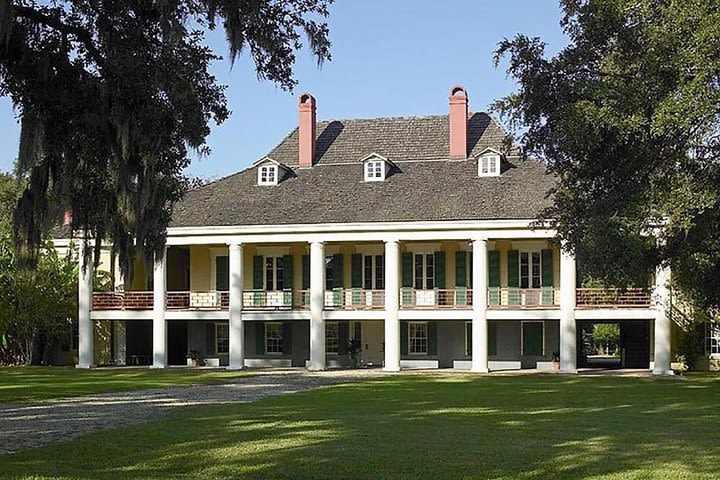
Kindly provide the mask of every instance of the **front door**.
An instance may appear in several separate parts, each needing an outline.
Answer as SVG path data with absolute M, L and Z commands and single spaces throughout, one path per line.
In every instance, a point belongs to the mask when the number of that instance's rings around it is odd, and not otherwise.
M 620 321 L 620 331 L 621 345 L 624 363 L 623 368 L 640 369 L 649 369 L 649 322 L 645 320 Z
M 186 365 L 186 358 L 188 351 L 187 322 L 183 321 L 167 321 L 167 334 L 168 364 L 171 365 Z
M 384 325 L 382 321 L 362 321 L 361 326 L 362 356 L 362 364 L 366 366 L 382 366 L 384 357 Z

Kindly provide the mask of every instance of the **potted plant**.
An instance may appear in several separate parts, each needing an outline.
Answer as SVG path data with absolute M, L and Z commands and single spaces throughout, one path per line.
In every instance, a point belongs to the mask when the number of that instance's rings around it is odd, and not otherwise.
M 202 365 L 202 354 L 200 351 L 192 349 L 189 353 L 187 357 L 190 362 L 189 361 L 190 366 L 195 367 Z
M 553 371 L 558 372 L 560 368 L 560 356 L 559 352 L 555 351 L 551 353 L 551 359 L 553 366 Z
M 351 368 L 358 368 L 358 363 L 359 357 L 362 347 L 361 341 L 357 339 L 353 339 L 348 342 L 347 350 L 350 361 Z

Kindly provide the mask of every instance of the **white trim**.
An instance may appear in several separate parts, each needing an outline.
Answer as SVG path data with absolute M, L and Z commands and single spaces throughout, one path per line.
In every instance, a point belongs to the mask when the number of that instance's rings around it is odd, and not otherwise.
M 275 257 L 287 255 L 291 255 L 291 247 L 287 246 L 257 246 L 255 255 L 258 256 L 268 257 L 269 256 Z
M 258 166 L 257 177 L 257 186 L 274 186 L 278 184 L 280 175 L 281 169 L 278 165 L 268 164 Z M 265 173 L 266 178 L 267 179 L 263 180 L 263 173 Z
M 387 171 L 388 170 L 386 161 L 379 159 L 365 161 L 363 166 L 364 178 L 364 182 L 381 182 L 385 180 Z M 376 172 L 375 170 L 378 165 L 380 166 L 380 171 L 379 176 L 376 176 Z
M 373 152 L 359 159 L 359 162 L 365 162 L 373 160 L 378 160 L 389 163 L 389 159 L 377 153 Z
M 400 365 L 401 369 L 409 369 L 407 370 L 416 369 L 439 369 L 439 361 L 430 359 L 412 359 L 410 360 L 400 360 Z

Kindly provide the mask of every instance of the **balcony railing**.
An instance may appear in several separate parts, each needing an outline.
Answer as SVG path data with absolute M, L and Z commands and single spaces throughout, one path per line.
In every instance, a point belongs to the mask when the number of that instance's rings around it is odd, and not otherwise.
M 288 290 L 276 291 L 250 290 L 248 291 L 243 291 L 243 309 L 250 310 L 284 310 L 305 309 L 309 308 L 310 301 L 309 300 L 310 295 L 309 290 Z
M 384 309 L 385 294 L 384 290 L 346 289 L 339 288 L 325 291 L 324 303 L 326 309 L 363 310 L 380 310 Z
M 166 308 L 169 310 L 227 310 L 229 306 L 229 292 L 225 291 L 174 291 L 166 293 Z
M 642 288 L 631 288 L 627 289 L 611 288 L 577 288 L 577 308 L 587 309 L 606 308 L 649 308 L 653 304 L 650 290 Z
M 153 308 L 153 291 L 128 291 L 126 292 L 93 292 L 92 305 L 93 310 L 148 310 Z
M 422 290 L 417 289 L 403 288 L 400 293 L 400 304 L 401 308 L 414 309 L 467 309 L 472 307 L 472 291 L 469 289 L 444 289 Z
M 536 309 L 559 308 L 559 290 L 551 287 L 539 288 L 494 287 L 488 288 L 488 307 L 491 309 Z

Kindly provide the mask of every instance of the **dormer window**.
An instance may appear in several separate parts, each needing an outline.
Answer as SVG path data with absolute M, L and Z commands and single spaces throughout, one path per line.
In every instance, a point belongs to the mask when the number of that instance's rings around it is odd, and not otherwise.
M 382 160 L 374 160 L 365 162 L 365 181 L 381 181 L 385 180 L 385 162 Z
M 372 153 L 360 159 L 363 164 L 364 177 L 364 181 L 369 182 L 378 182 L 385 181 L 391 168 L 394 164 L 384 157 L 376 153 Z
M 277 185 L 278 181 L 278 169 L 277 165 L 264 165 L 259 167 L 258 174 L 258 185 Z
M 500 175 L 501 171 L 502 156 L 497 152 L 491 149 L 489 149 L 477 156 L 478 164 L 478 176 L 483 177 L 494 177 Z

